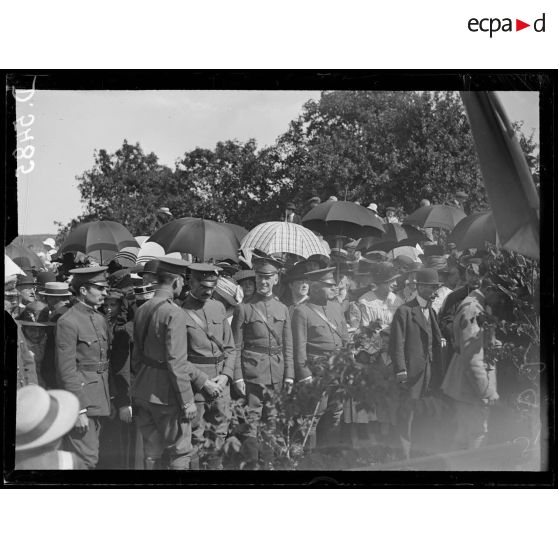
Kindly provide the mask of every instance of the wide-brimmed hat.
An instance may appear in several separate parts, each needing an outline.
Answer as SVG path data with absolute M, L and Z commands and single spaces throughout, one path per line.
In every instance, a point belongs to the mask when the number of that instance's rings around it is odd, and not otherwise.
M 17 278 L 16 286 L 24 286 L 34 285 L 36 284 L 36 280 L 32 273 L 28 270 L 25 275 L 18 275 Z
M 52 249 L 55 249 L 56 245 L 55 241 L 54 239 L 50 237 L 43 241 L 43 244 L 48 246 Z
M 159 213 L 162 213 L 168 215 L 172 217 L 173 215 L 168 207 L 160 207 L 158 210 Z
M 438 286 L 442 283 L 439 280 L 439 278 L 437 270 L 430 268 L 423 268 L 416 271 L 415 276 L 414 283 L 418 285 L 427 285 Z
M 215 293 L 227 302 L 230 306 L 237 306 L 243 301 L 243 291 L 241 287 L 228 278 L 224 277 L 219 277 L 215 287 Z
M 304 276 L 309 270 L 307 261 L 302 261 L 296 263 L 284 276 L 283 280 L 287 283 L 293 282 L 299 280 L 309 281 L 308 277 Z
M 376 203 L 371 203 L 367 206 L 367 210 L 368 209 L 374 212 L 377 212 L 378 207 Z
M 74 427 L 79 413 L 80 405 L 78 398 L 72 393 L 64 390 L 52 390 L 48 391 L 37 385 L 27 385 L 17 390 L 16 415 L 16 451 L 21 451 L 35 449 L 46 445 L 59 439 Z
M 376 284 L 387 283 L 395 279 L 401 275 L 399 271 L 393 264 L 385 262 L 381 262 L 383 263 L 378 263 L 372 273 L 372 279 Z
M 65 296 L 71 296 L 72 293 L 69 290 L 67 283 L 53 281 L 45 283 L 43 291 L 39 291 L 39 295 L 46 296 L 58 297 Z
M 335 267 L 329 267 L 327 268 L 319 269 L 305 273 L 304 276 L 307 280 L 320 282 L 332 286 L 337 286 L 337 282 L 334 275 Z
M 20 326 L 39 327 L 39 328 L 52 326 L 53 324 L 48 322 L 48 309 L 47 305 L 39 301 L 35 301 L 26 305 L 16 320 Z

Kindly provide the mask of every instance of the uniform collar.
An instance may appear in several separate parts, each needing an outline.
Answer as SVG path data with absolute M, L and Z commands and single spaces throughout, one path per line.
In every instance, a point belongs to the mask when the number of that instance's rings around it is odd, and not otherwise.
M 155 289 L 154 297 L 161 298 L 166 298 L 172 301 L 174 300 L 174 294 L 172 290 L 162 286 L 160 286 Z
M 79 299 L 78 298 L 75 307 L 79 310 L 80 310 L 84 312 L 95 313 L 99 313 L 99 311 Z

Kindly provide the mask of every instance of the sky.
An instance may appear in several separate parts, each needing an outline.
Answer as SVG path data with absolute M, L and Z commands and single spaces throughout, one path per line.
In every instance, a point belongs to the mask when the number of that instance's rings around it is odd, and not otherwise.
M 53 221 L 68 222 L 82 212 L 76 177 L 94 166 L 94 150 L 105 149 L 110 153 L 121 147 L 125 138 L 130 143 L 139 142 L 145 153 L 154 152 L 162 164 L 173 167 L 176 160 L 186 152 L 198 147 L 213 148 L 218 141 L 256 139 L 259 147 L 270 145 L 288 128 L 289 123 L 301 113 L 303 105 L 308 99 L 319 99 L 320 91 L 70 91 L 36 90 L 31 99 L 15 103 L 17 119 L 23 116 L 24 127 L 18 124 L 18 133 L 27 129 L 28 141 L 20 145 L 33 145 L 33 170 L 18 177 L 18 234 L 55 234 L 58 228 Z M 534 131 L 537 142 L 539 129 L 538 92 L 500 92 L 500 97 L 510 119 L 524 121 L 524 133 Z

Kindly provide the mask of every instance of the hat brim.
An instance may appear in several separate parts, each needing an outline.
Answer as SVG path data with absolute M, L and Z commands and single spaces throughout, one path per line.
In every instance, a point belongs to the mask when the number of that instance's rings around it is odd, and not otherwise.
M 26 444 L 18 445 L 16 436 L 16 443 L 15 447 L 16 451 L 30 450 L 44 446 L 60 438 L 70 431 L 74 426 L 77 420 L 80 408 L 80 404 L 78 399 L 74 394 L 64 390 L 49 390 L 48 394 L 56 399 L 59 405 L 58 414 L 51 425 L 45 433 L 33 441 Z
M 20 326 L 31 327 L 47 327 L 54 326 L 55 324 L 51 322 L 36 322 L 24 320 L 17 319 L 15 320 Z
M 39 291 L 38 295 L 39 294 L 43 296 L 61 297 L 64 296 L 72 296 L 72 292 L 68 291 L 64 293 L 51 293 L 44 291 Z
M 377 284 L 387 283 L 393 281 L 398 278 L 402 276 L 402 273 L 397 273 L 397 274 L 390 276 L 386 278 L 376 277 L 372 274 L 371 275 L 373 281 Z
M 418 282 L 415 280 L 411 282 L 415 285 L 419 285 L 436 286 L 441 286 L 442 284 L 442 282 Z

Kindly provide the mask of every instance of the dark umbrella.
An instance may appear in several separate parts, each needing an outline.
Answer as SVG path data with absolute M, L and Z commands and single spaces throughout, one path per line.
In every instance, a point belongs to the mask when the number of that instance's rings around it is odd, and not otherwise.
M 241 243 L 244 238 L 248 233 L 249 231 L 243 227 L 239 225 L 228 223 L 220 223 L 223 225 L 231 229 L 239 243 Z
M 428 237 L 422 232 L 410 225 L 403 225 L 391 223 L 384 225 L 385 233 L 379 238 L 372 237 L 362 238 L 359 242 L 356 248 L 362 252 L 377 250 L 388 252 L 398 247 L 407 246 L 414 246 L 418 243 L 428 241 Z
M 491 211 L 484 211 L 486 212 L 475 213 L 466 217 L 458 223 L 454 229 L 447 238 L 447 242 L 455 242 L 457 250 L 463 250 L 470 248 L 484 249 L 487 241 L 493 244 L 498 244 L 498 239 L 495 222 Z
M 98 261 L 103 266 L 116 256 L 119 250 L 126 247 L 139 247 L 138 243 L 132 235 L 124 226 L 117 222 L 111 221 L 92 221 L 92 222 L 81 224 L 71 231 L 59 250 L 59 254 L 71 252 L 82 252 Z
M 311 209 L 302 219 L 302 225 L 325 236 L 340 236 L 352 238 L 359 238 L 371 236 L 380 237 L 384 232 L 384 227 L 381 221 L 368 209 L 358 204 L 352 202 L 328 200 Z
M 24 269 L 42 269 L 45 267 L 43 262 L 37 254 L 28 248 L 20 241 L 15 240 L 5 248 L 5 252 L 12 260 L 15 263 L 20 267 Z
M 426 228 L 439 228 L 447 230 L 452 230 L 460 220 L 462 220 L 466 215 L 460 208 L 446 205 L 437 204 L 435 205 L 425 206 L 421 207 L 404 219 L 403 224 L 411 225 Z
M 166 253 L 175 252 L 188 253 L 200 260 L 219 259 L 231 259 L 238 262 L 239 242 L 230 226 L 201 218 L 186 217 L 173 220 L 159 229 L 147 241 L 154 242 L 163 247 Z

